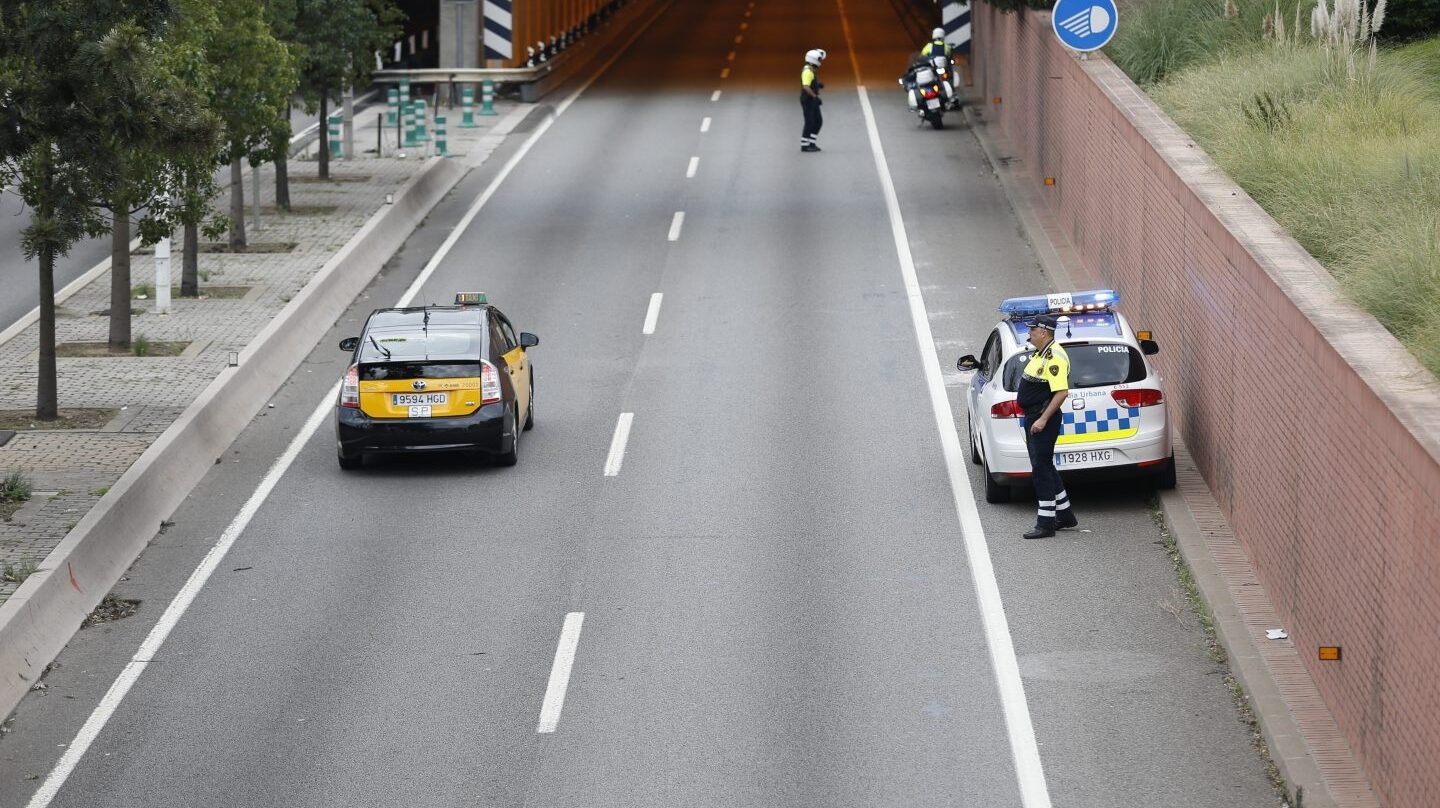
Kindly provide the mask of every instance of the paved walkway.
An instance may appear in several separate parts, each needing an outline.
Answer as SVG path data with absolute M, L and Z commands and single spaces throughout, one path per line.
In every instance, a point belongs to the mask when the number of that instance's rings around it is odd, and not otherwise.
M 170 314 L 154 313 L 154 251 L 145 248 L 132 256 L 132 288 L 147 298 L 133 300 L 132 339 L 186 343 L 179 356 L 64 358 L 57 360 L 60 408 L 114 410 L 114 416 L 98 430 L 21 430 L 0 448 L 0 477 L 18 469 L 32 481 L 33 498 L 0 527 L 0 564 L 19 571 L 39 564 L 108 489 L 219 373 L 232 351 L 240 351 L 365 223 L 392 193 L 421 169 L 434 144 L 397 155 L 397 133 L 393 125 L 384 130 L 384 156 L 376 155 L 378 110 L 374 107 L 356 116 L 356 159 L 331 161 L 331 180 L 318 180 L 317 142 L 290 161 L 292 214 L 275 214 L 273 165 L 261 168 L 262 213 L 258 226 L 253 217 L 253 178 L 246 172 L 247 233 L 249 245 L 293 245 L 276 252 L 200 254 L 201 299 L 172 298 Z M 111 276 L 108 270 L 57 306 L 57 343 L 106 342 Z M 39 339 L 38 326 L 32 325 L 0 346 L 6 359 L 0 366 L 0 411 L 34 409 Z M 523 112 L 515 101 L 496 101 L 494 116 L 475 115 L 476 128 L 461 128 L 459 110 L 448 111 L 448 152 L 477 165 L 489 155 L 513 121 L 493 132 L 501 122 Z M 19 587 L 15 580 L 0 580 L 0 603 Z M 179 241 L 174 244 L 172 279 L 179 292 Z M 216 198 L 216 209 L 228 213 L 228 190 Z

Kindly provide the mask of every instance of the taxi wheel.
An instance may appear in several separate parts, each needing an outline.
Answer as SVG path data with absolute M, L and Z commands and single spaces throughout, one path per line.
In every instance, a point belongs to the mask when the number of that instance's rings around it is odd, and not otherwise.
M 363 455 L 359 453 L 349 454 L 342 451 L 337 451 L 337 460 L 341 469 L 349 471 L 354 470 L 360 470 L 363 466 Z
M 534 429 L 534 385 L 532 376 L 529 394 L 529 400 L 527 410 L 527 416 L 524 425 L 524 430 L 527 431 Z
M 496 455 L 496 461 L 498 465 L 507 467 L 516 465 L 518 461 L 518 448 L 520 431 L 518 427 L 518 407 L 509 411 L 507 418 L 507 427 L 512 437 L 512 441 L 509 451 Z

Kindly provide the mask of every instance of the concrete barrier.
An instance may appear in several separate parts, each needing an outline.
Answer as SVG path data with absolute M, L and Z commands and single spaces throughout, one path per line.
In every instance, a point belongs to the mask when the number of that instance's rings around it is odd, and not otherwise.
M 0 609 L 0 716 L 9 715 L 95 607 L 154 537 L 162 520 L 169 517 L 262 408 L 425 217 L 471 168 L 469 161 L 434 158 L 395 194 L 394 204 L 383 206 L 241 352 L 238 367 L 225 369 L 123 475 Z

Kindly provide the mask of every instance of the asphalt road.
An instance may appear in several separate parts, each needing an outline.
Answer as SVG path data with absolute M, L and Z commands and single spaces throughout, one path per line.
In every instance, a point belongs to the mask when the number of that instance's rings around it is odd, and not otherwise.
M 971 131 L 917 128 L 894 85 L 910 46 L 887 0 L 844 0 L 861 77 L 869 89 L 934 340 L 920 349 L 838 10 L 793 1 L 675 3 L 537 142 L 426 284 L 420 300 L 448 301 L 455 291 L 485 290 L 521 329 L 536 332 L 537 424 L 515 469 L 481 468 L 464 459 L 386 460 L 351 475 L 337 469 L 328 421 L 311 439 L 55 798 L 53 806 L 1021 806 L 1015 755 L 925 380 L 922 349 L 948 367 L 983 341 L 1001 297 L 1049 288 Z M 1143 491 L 1117 486 L 1072 491 L 1082 528 L 1050 541 L 1022 542 L 1034 504 L 979 505 L 1051 800 L 1058 806 L 1257 806 L 1277 803 L 1159 541 Z M 171 597 L 344 368 L 333 341 L 355 332 L 370 308 L 395 302 L 470 203 L 548 110 L 541 108 L 482 170 L 464 181 L 192 496 L 118 590 L 143 602 L 137 617 L 82 632 L 0 742 L 0 805 L 24 805 Z M 816 45 L 828 49 L 822 154 L 799 154 L 799 56 Z M 566 614 L 585 614 L 556 731 L 537 732 Z M 634 418 L 618 473 L 603 473 L 620 414 Z M 947 371 L 945 391 L 963 426 L 962 377 Z M 664 294 L 653 335 L 641 329 L 655 292 Z

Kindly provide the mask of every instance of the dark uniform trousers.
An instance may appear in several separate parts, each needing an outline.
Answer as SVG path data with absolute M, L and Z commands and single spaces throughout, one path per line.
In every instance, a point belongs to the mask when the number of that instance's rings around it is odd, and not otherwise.
M 1030 424 L 1040 416 L 1038 412 L 1033 416 L 1027 414 L 1022 423 L 1032 470 L 1032 482 L 1037 498 L 1037 527 L 1052 528 L 1057 525 L 1057 513 L 1068 511 L 1070 504 L 1061 478 L 1054 464 L 1054 449 L 1061 430 L 1062 415 L 1057 412 L 1039 434 L 1030 434 Z M 1072 521 L 1068 513 L 1062 513 L 1059 519 L 1066 522 Z
M 802 146 L 811 145 L 817 145 L 817 137 L 823 123 L 823 118 L 819 99 L 802 91 L 800 100 L 803 114 Z

